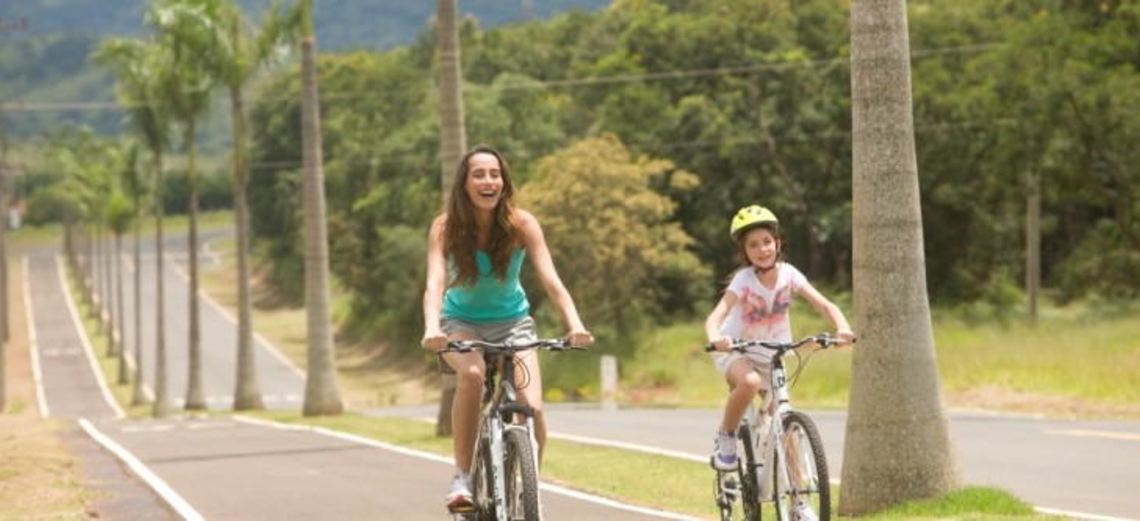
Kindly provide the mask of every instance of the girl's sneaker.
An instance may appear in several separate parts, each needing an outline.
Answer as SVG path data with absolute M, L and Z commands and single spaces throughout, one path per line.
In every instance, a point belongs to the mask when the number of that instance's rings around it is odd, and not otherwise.
M 794 508 L 792 519 L 796 521 L 818 521 L 819 519 L 811 505 L 804 501 L 798 501 Z
M 450 491 L 446 498 L 448 510 L 452 513 L 466 513 L 474 510 L 474 504 L 472 498 L 472 494 L 469 487 L 467 476 L 463 475 L 456 475 L 453 479 L 450 487 Z
M 715 450 L 712 458 L 712 466 L 718 470 L 727 471 L 734 470 L 738 467 L 736 451 L 736 437 L 730 434 L 719 432 L 715 442 Z

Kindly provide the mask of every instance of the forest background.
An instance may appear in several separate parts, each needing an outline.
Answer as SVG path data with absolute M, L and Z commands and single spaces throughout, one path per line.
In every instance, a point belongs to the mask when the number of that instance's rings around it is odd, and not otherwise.
M 561 273 L 604 352 L 629 360 L 652 355 L 650 338 L 680 323 L 691 329 L 714 303 L 736 262 L 726 223 L 739 206 L 762 202 L 782 217 L 787 259 L 843 304 L 851 284 L 851 166 L 848 4 L 843 0 L 618 0 L 601 9 L 569 11 L 547 19 L 488 26 L 489 7 L 463 20 L 461 41 L 468 140 L 495 145 L 506 155 L 519 190 L 519 204 L 539 215 Z M 1140 44 L 1140 1 L 937 1 L 910 0 L 909 4 L 916 134 L 929 292 L 936 309 L 968 324 L 1016 321 L 1025 314 L 1026 205 L 1037 189 L 1042 200 L 1041 281 L 1050 305 L 1081 303 L 1103 316 L 1129 312 L 1140 291 Z M 340 44 L 353 30 L 317 25 L 323 47 L 320 70 L 332 268 L 340 301 L 337 316 L 341 337 L 383 346 L 391 357 L 427 361 L 419 348 L 427 222 L 440 210 L 435 35 L 426 13 L 396 23 L 413 41 L 399 46 L 375 36 L 364 44 Z M 299 302 L 303 280 L 300 228 L 300 142 L 297 67 L 285 64 L 260 79 L 251 96 L 253 162 L 249 190 L 256 248 L 268 283 L 285 301 Z M 63 175 L 52 168 L 51 151 L 120 133 L 121 113 L 8 113 L 4 123 L 31 172 L 18 185 L 33 224 L 55 220 L 53 188 Z M 94 35 L 18 40 L 41 43 L 0 47 L 0 64 L 23 73 L 4 77 L 4 92 L 46 95 L 39 86 L 56 85 L 55 99 L 113 100 L 110 80 L 84 66 Z M 224 116 L 203 129 L 205 151 L 215 150 L 220 173 L 228 143 Z M 529 294 L 545 332 L 561 332 L 543 293 Z M 215 199 L 203 193 L 203 208 L 227 206 L 227 180 L 219 173 Z M 172 176 L 166 207 L 181 212 L 177 176 Z M 76 122 L 89 123 L 95 134 L 51 129 Z M 563 386 L 571 395 L 593 392 L 570 377 Z

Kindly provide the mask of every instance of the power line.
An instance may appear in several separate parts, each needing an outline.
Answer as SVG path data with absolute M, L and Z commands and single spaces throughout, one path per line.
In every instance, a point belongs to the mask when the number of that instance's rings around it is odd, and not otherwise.
M 822 68 L 849 65 L 849 59 L 844 57 L 808 60 L 765 62 L 741 66 L 653 72 L 544 81 L 536 80 L 523 83 L 494 86 L 468 86 L 463 90 L 490 90 L 495 91 L 530 90 L 682 79 L 722 76 L 745 75 L 763 72 L 802 68 Z M 0 110 L 8 112 L 60 112 L 121 110 L 145 106 L 144 102 L 125 104 L 113 101 L 61 101 L 57 102 L 12 102 L 0 104 Z M 917 50 L 911 53 L 912 59 L 953 54 L 970 54 L 988 51 L 1000 47 L 1002 43 L 983 43 L 977 44 Z M 322 101 L 331 101 L 360 99 L 366 97 L 355 94 L 321 93 Z M 294 98 L 262 98 L 254 103 L 293 102 Z

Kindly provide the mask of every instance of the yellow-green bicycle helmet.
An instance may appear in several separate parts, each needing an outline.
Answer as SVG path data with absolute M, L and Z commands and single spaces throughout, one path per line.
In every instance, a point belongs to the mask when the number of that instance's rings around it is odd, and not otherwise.
M 730 233 L 733 240 L 738 240 L 742 234 L 760 225 L 769 225 L 774 226 L 778 225 L 778 220 L 775 214 L 767 208 L 759 205 L 751 205 L 740 209 L 736 214 L 731 221 Z

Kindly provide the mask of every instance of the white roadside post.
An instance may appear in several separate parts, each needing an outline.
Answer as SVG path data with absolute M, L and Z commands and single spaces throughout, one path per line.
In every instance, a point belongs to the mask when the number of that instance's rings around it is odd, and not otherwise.
M 613 411 L 617 410 L 616 396 L 617 392 L 618 373 L 617 360 L 614 355 L 603 355 L 601 358 L 601 388 L 602 400 L 601 404 L 602 410 L 609 411 Z

